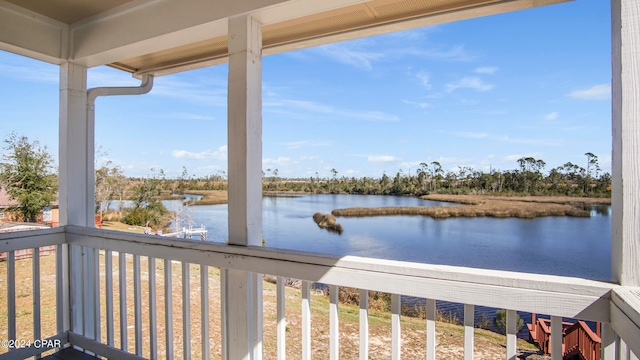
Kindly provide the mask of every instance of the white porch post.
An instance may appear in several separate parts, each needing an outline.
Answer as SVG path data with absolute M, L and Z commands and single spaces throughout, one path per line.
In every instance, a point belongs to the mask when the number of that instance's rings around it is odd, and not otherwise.
M 94 198 L 94 124 L 88 120 L 87 107 L 87 67 L 67 62 L 60 65 L 60 108 L 59 131 L 59 191 L 60 225 L 93 226 Z M 95 284 L 94 251 L 71 245 L 69 249 L 68 265 L 70 288 L 67 297 L 70 309 L 70 330 L 91 337 L 95 337 Z M 66 294 L 62 294 L 63 303 Z
M 229 198 L 228 207 L 229 245 L 246 245 L 262 246 L 262 188 L 261 179 L 262 157 L 262 121 L 261 117 L 262 93 L 262 43 L 261 24 L 255 19 L 249 16 L 240 16 L 229 19 L 228 134 L 228 146 Z M 226 353 L 228 359 L 247 359 L 256 360 L 262 358 L 262 275 L 233 270 L 226 270 L 224 298 L 225 309 Z
M 640 286 L 640 199 L 640 142 L 640 0 L 611 0 L 612 8 L 612 134 L 613 140 L 612 163 L 612 249 L 611 263 L 613 280 L 625 286 Z

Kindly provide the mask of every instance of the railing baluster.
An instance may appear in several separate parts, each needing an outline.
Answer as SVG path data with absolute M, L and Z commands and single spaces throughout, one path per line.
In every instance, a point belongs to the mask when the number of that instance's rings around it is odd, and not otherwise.
M 619 356 L 620 360 L 630 360 L 630 350 L 626 343 L 622 338 L 620 341 L 620 351 Z
M 330 360 L 339 360 L 339 329 L 338 306 L 338 300 L 339 290 L 338 286 L 332 285 L 329 286 L 330 298 Z
M 506 360 L 515 360 L 517 353 L 516 343 L 517 321 L 517 314 L 515 310 L 507 310 L 506 313 Z
M 617 336 L 615 332 L 612 328 L 609 323 L 601 323 L 601 338 L 602 360 L 614 360 L 616 355 L 616 338 Z
M 111 250 L 107 250 L 105 253 L 105 280 L 106 314 L 106 323 L 107 341 L 107 345 L 114 346 L 114 319 L 113 296 L 113 260 L 112 258 L 113 254 Z
M 94 320 L 95 326 L 95 339 L 101 342 L 101 312 L 100 299 L 101 295 L 100 288 L 100 249 L 96 248 L 92 250 L 94 259 L 93 264 L 94 286 L 93 284 L 94 294 L 94 312 L 93 312 L 95 316 Z
M 127 318 L 127 311 L 126 288 L 126 254 L 122 252 L 119 252 L 119 289 L 120 319 L 120 348 L 123 350 L 128 351 Z
M 150 338 L 149 343 L 150 355 L 150 359 L 154 360 L 158 358 L 157 347 L 157 302 L 156 279 L 156 259 L 153 257 L 148 257 L 148 270 L 149 292 L 149 318 Z
M 15 261 L 15 251 L 9 251 L 7 255 L 7 292 L 8 314 L 8 340 L 16 340 L 16 290 Z
M 400 360 L 401 356 L 401 295 L 397 294 L 392 294 L 392 306 L 391 304 L 392 314 L 391 320 L 392 326 L 392 347 L 391 354 L 392 360 Z
M 311 282 L 307 281 L 302 281 L 302 348 L 302 360 L 311 360 L 311 327 L 310 304 L 310 292 Z
M 551 316 L 551 352 L 552 360 L 562 360 L 563 356 L 562 351 L 562 318 L 557 316 Z
M 472 360 L 474 357 L 474 304 L 465 304 L 464 307 L 464 360 Z
M 201 293 L 201 331 L 202 353 L 202 360 L 209 360 L 210 358 L 209 319 L 209 287 L 208 266 L 204 265 L 200 265 Z
M 141 357 L 142 353 L 142 347 L 143 343 L 142 338 L 142 316 L 141 293 L 141 266 L 140 255 L 134 255 L 133 258 L 134 287 L 134 320 L 135 342 L 135 354 Z
M 168 259 L 164 259 L 164 290 L 165 312 L 165 337 L 166 347 L 165 352 L 167 360 L 172 360 L 174 351 L 173 336 L 172 290 L 172 262 Z
M 436 356 L 436 299 L 426 299 L 426 326 L 427 348 L 427 360 L 435 360 Z
M 33 288 L 32 292 L 33 302 L 33 338 L 34 340 L 42 338 L 41 333 L 41 304 L 40 297 L 41 299 L 40 282 L 40 248 L 32 248 L 32 282 Z M 35 358 L 40 359 L 40 355 L 37 355 Z
M 368 290 L 364 289 L 360 289 L 359 294 L 359 308 L 360 306 L 359 315 L 359 360 L 368 360 L 369 357 L 368 352 L 369 345 L 368 342 L 369 325 L 368 320 Z
M 221 324 L 220 328 L 221 332 L 221 359 L 227 359 L 228 349 L 228 321 L 227 312 L 224 310 L 227 308 L 228 276 L 228 269 L 223 268 L 219 268 L 220 294 L 220 310 Z
M 61 244 L 56 246 L 56 313 L 57 333 L 62 333 L 68 330 L 70 325 L 69 300 L 70 279 L 68 266 L 69 258 L 69 245 L 65 244 Z
M 182 292 L 183 320 L 183 359 L 190 359 L 191 357 L 190 315 L 190 274 L 189 263 L 185 262 L 182 262 Z
M 277 277 L 276 283 L 277 287 L 277 355 L 277 360 L 284 360 L 286 357 L 286 325 L 285 304 L 286 300 L 285 293 L 284 277 Z

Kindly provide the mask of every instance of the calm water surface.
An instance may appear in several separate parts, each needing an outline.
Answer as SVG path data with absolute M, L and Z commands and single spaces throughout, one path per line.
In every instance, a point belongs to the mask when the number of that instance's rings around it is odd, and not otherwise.
M 333 209 L 352 207 L 409 206 L 455 206 L 455 204 L 426 201 L 410 197 L 343 195 L 302 195 L 294 197 L 264 197 L 263 202 L 263 234 L 268 247 L 327 253 L 339 255 L 352 255 L 427 263 L 571 276 L 610 281 L 610 254 L 611 224 L 608 206 L 598 211 L 593 210 L 591 218 L 549 217 L 532 219 L 454 218 L 438 220 L 420 216 L 395 216 L 352 218 L 338 218 L 338 222 L 344 226 L 344 232 L 340 235 L 318 228 L 312 218 L 314 212 L 330 213 Z M 196 226 L 203 224 L 208 228 L 210 241 L 224 242 L 228 238 L 227 205 L 191 206 L 190 213 Z M 173 211 L 179 205 L 180 201 L 167 201 L 166 205 Z

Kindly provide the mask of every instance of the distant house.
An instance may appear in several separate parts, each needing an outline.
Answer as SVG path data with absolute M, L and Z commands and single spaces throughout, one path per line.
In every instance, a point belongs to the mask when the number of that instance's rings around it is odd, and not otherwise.
M 11 198 L 7 192 L 4 189 L 0 188 L 0 223 L 15 222 L 21 220 L 17 215 L 9 210 L 12 206 L 18 205 L 18 202 Z M 49 227 L 57 227 L 59 220 L 59 215 L 58 204 L 57 202 L 51 205 L 51 211 L 45 219 L 41 213 L 37 218 L 38 226 L 42 226 L 41 222 L 45 224 Z
M 0 222 L 5 221 L 8 216 L 7 216 L 5 212 L 11 206 L 17 205 L 17 202 L 11 198 L 8 194 L 4 189 L 0 188 Z

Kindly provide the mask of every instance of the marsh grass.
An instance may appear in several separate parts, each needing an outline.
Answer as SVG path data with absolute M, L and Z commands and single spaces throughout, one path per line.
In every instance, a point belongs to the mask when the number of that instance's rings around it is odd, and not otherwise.
M 335 233 L 341 234 L 343 231 L 343 226 L 336 222 L 336 219 L 334 215 L 330 214 L 315 213 L 313 216 L 313 219 L 319 227 Z
M 431 206 L 360 208 L 337 209 L 332 211 L 332 216 L 355 217 L 401 215 L 418 215 L 441 219 L 452 217 L 487 217 L 506 218 L 511 217 L 527 219 L 550 216 L 590 217 L 590 212 L 577 205 L 610 203 L 610 199 L 591 198 L 555 197 L 507 197 L 472 195 L 428 195 L 420 198 L 426 200 L 458 203 L 462 206 Z

